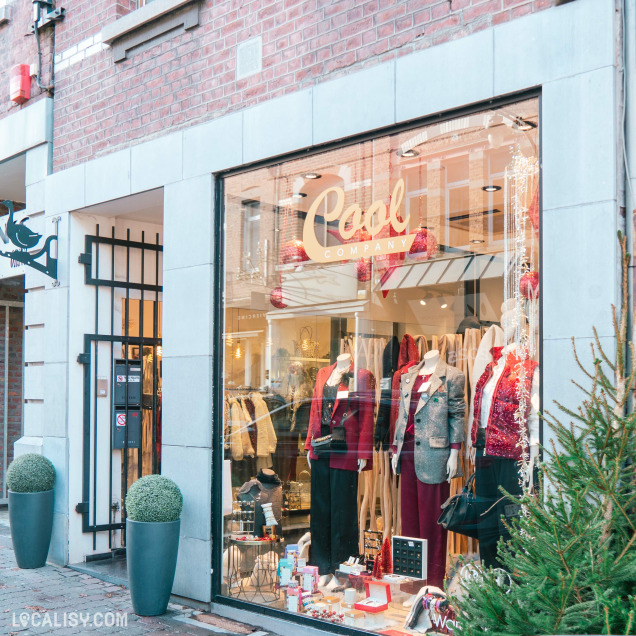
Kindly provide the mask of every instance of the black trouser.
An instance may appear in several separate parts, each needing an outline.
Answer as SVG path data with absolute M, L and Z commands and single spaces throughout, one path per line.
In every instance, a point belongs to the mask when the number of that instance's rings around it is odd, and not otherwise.
M 510 535 L 504 522 L 509 523 L 519 512 L 519 505 L 512 502 L 499 491 L 500 485 L 511 495 L 521 495 L 522 491 L 519 472 L 519 464 L 516 460 L 485 455 L 483 449 L 477 448 L 476 455 L 476 493 L 480 514 L 486 513 L 481 519 L 478 530 L 479 549 L 482 566 L 503 567 L 497 556 L 497 544 L 500 538 L 508 540 Z
M 333 468 L 329 468 L 329 458 L 311 460 L 311 505 L 310 528 L 311 535 L 310 564 L 318 566 L 320 575 L 332 573 L 351 556 L 355 556 L 359 554 L 358 539 L 358 513 L 357 506 L 358 472 Z

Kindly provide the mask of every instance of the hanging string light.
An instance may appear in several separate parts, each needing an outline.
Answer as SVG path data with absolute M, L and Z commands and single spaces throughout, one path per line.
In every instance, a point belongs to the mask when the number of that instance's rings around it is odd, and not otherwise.
M 534 179 L 538 173 L 538 165 L 535 157 L 525 157 L 518 146 L 514 149 L 512 162 L 506 170 L 504 182 L 504 260 L 505 266 L 504 301 L 508 306 L 512 306 L 514 319 L 510 325 L 504 325 L 506 330 L 505 339 L 515 343 L 517 362 L 514 370 L 517 376 L 516 395 L 519 404 L 514 416 L 518 434 L 518 446 L 521 452 L 521 459 L 519 473 L 522 487 L 529 488 L 525 481 L 529 464 L 529 444 L 527 420 L 531 397 L 530 390 L 532 379 L 527 376 L 527 361 L 536 355 L 538 324 L 536 324 L 538 314 L 532 304 L 532 290 L 535 279 L 537 283 L 535 302 L 538 302 L 538 277 L 534 265 L 534 232 L 528 232 L 530 221 L 529 209 L 531 205 L 529 199 Z M 526 312 L 527 291 L 531 290 L 530 310 Z M 530 235 L 530 245 L 528 245 L 528 235 Z

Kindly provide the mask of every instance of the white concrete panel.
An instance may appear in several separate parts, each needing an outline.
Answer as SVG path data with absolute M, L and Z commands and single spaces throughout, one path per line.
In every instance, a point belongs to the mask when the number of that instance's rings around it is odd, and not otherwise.
M 395 62 L 392 61 L 330 81 L 317 84 L 313 89 L 313 143 L 317 144 L 388 126 L 395 122 Z
M 173 358 L 164 356 L 162 366 L 162 443 L 169 445 L 177 445 L 186 444 L 190 446 L 210 448 L 212 435 L 211 388 L 212 384 L 212 356 L 200 356 Z
M 179 487 L 183 495 L 183 507 L 180 532 L 181 536 L 209 541 L 211 534 L 211 449 L 197 448 L 190 446 L 172 446 L 162 443 L 161 473 L 173 480 Z M 182 432 L 182 443 L 189 444 L 188 434 L 189 424 L 187 418 L 180 419 Z
M 0 161 L 18 154 L 46 142 L 53 142 L 53 98 L 44 98 L 27 107 L 20 110 L 14 114 L 0 119 Z
M 43 368 L 44 385 L 43 389 L 45 406 L 47 415 L 44 424 L 44 435 L 51 437 L 64 437 L 68 434 L 67 427 L 67 392 L 68 382 L 67 373 L 68 367 L 67 363 L 46 363 Z
M 613 64 L 615 44 L 614 29 L 614 3 L 607 0 L 578 0 L 565 5 L 515 19 L 494 28 L 495 94 L 500 95 L 543 84 L 550 81 Z
M 65 362 L 68 358 L 68 288 L 64 287 L 58 287 L 46 290 L 47 296 L 44 309 L 46 338 L 45 354 L 43 360 L 46 362 Z
M 544 310 L 543 333 L 544 338 L 592 337 L 592 326 L 596 327 L 600 336 L 611 336 L 613 332 L 611 320 L 611 304 L 616 302 L 618 241 L 616 235 L 616 215 L 615 202 L 611 202 L 544 211 L 543 218 L 543 288 L 541 292 Z
M 28 453 L 42 454 L 43 440 L 41 437 L 28 436 L 24 436 L 14 443 L 14 458 Z
M 542 411 L 546 411 L 564 424 L 569 424 L 571 418 L 560 411 L 555 401 L 572 410 L 576 410 L 586 397 L 583 392 L 572 383 L 573 380 L 585 388 L 590 388 L 590 381 L 579 368 L 574 357 L 573 342 L 568 338 L 563 339 L 545 340 L 543 346 L 542 372 L 543 376 L 543 398 Z M 588 372 L 594 373 L 592 352 L 590 348 L 593 338 L 575 338 L 575 344 L 578 357 Z M 615 353 L 615 339 L 611 338 L 601 338 L 601 343 L 607 356 L 613 361 Z M 544 425 L 544 445 L 550 436 L 551 432 L 548 426 Z
M 54 511 L 63 514 L 68 513 L 68 440 L 62 437 L 51 437 L 45 436 L 43 439 L 43 455 L 49 459 L 54 465 L 56 475 L 54 489 Z
M 614 107 L 615 93 L 615 71 L 611 66 L 603 69 L 548 83 L 543 88 L 542 111 L 543 205 L 544 209 L 608 200 L 616 197 L 616 132 Z
M 48 144 L 42 144 L 27 151 L 26 156 L 26 162 L 25 185 L 28 186 L 43 180 L 49 173 L 51 165 L 51 154 L 50 150 L 51 146 Z
M 191 127 L 183 132 L 183 165 L 184 179 L 240 165 L 243 161 L 243 113 L 234 113 L 216 119 L 204 124 Z
M 88 206 L 129 195 L 131 191 L 131 149 L 125 150 L 109 154 L 86 163 L 86 205 Z
M 29 291 L 25 295 L 24 320 L 25 326 L 39 324 L 43 324 L 45 320 L 45 305 L 47 297 L 45 289 L 36 289 L 38 290 Z
M 202 265 L 194 267 L 165 271 L 163 293 L 163 327 L 162 342 L 163 352 L 166 357 L 185 356 L 206 356 L 212 354 L 211 339 L 211 318 L 213 310 L 212 299 L 212 273 L 213 269 L 211 265 Z
M 203 602 L 209 602 L 211 598 L 211 542 L 182 536 L 180 540 L 175 579 L 172 591 L 173 594 Z
M 42 436 L 44 432 L 44 425 L 46 414 L 45 406 L 43 401 L 38 401 L 36 402 L 25 402 L 23 409 L 23 431 L 25 435 L 36 437 L 38 436 Z
M 252 108 L 245 110 L 243 114 L 243 162 L 247 163 L 308 147 L 312 145 L 312 89 L 295 92 L 273 100 L 267 101 Z
M 161 137 L 157 139 L 131 147 L 131 189 L 132 193 L 140 192 L 162 186 L 182 179 L 182 166 L 183 134 L 179 132 Z
M 44 327 L 36 327 L 25 330 L 24 336 L 24 362 L 43 362 L 45 354 L 45 338 L 46 336 Z
M 44 387 L 43 383 L 44 379 L 44 365 L 29 365 L 24 367 L 24 399 L 43 399 L 44 395 Z
M 68 555 L 68 514 L 54 512 L 53 521 L 53 526 L 51 540 L 47 561 L 55 564 L 59 566 L 64 566 L 68 564 L 67 553 Z
M 71 168 L 53 173 L 46 178 L 45 206 L 47 215 L 53 215 L 81 208 L 85 206 L 85 168 L 86 164 L 80 164 Z
M 208 263 L 212 262 L 212 247 L 214 200 L 214 180 L 210 173 L 202 176 L 182 181 L 164 187 L 164 235 L 163 268 L 167 270 Z
M 399 58 L 396 62 L 396 121 L 400 122 L 487 99 L 494 96 L 493 83 L 493 30 L 484 30 L 472 35 L 426 49 L 420 52 Z
M 38 212 L 43 212 L 45 209 L 45 181 L 41 180 L 33 184 L 26 186 L 26 203 L 27 207 L 26 209 L 28 214 L 32 214 Z

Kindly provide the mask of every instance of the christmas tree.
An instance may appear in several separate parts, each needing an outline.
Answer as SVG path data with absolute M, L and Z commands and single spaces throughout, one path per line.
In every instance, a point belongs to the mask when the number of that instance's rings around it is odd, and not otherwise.
M 473 579 L 464 579 L 460 595 L 453 599 L 461 632 L 468 636 L 479 635 L 636 634 L 636 414 L 630 404 L 630 393 L 636 386 L 636 358 L 633 345 L 627 338 L 628 266 L 630 261 L 625 239 L 619 234 L 622 259 L 622 298 L 620 314 L 612 307 L 617 352 L 611 356 L 601 345 L 596 328 L 591 346 L 593 363 L 587 369 L 573 349 L 576 361 L 587 378 L 583 386 L 575 383 L 584 394 L 582 404 L 574 411 L 556 403 L 567 424 L 554 417 L 544 417 L 552 430 L 552 438 L 543 451 L 543 461 L 539 467 L 539 494 L 526 491 L 521 498 L 521 515 L 511 523 L 511 537 L 508 543 L 501 541 L 498 547 L 501 562 L 508 571 L 478 568 Z

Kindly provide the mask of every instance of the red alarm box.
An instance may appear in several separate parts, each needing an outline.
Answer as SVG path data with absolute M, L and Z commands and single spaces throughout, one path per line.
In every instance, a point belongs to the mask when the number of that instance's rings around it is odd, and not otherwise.
M 29 100 L 31 95 L 31 85 L 30 68 L 28 64 L 18 64 L 11 68 L 10 75 L 10 99 L 17 104 L 22 104 Z

